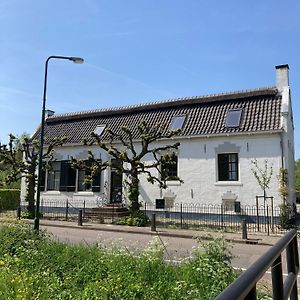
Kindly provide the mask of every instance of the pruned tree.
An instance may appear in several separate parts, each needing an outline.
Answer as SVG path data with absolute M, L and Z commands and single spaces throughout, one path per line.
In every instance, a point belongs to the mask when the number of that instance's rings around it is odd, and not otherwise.
M 141 120 L 136 127 L 138 133 L 138 137 L 134 139 L 132 131 L 126 126 L 121 127 L 120 134 L 106 127 L 105 131 L 108 136 L 108 142 L 104 142 L 98 134 L 94 132 L 90 135 L 95 139 L 91 142 L 84 141 L 85 145 L 91 146 L 97 142 L 100 148 L 107 152 L 111 158 L 121 162 L 122 163 L 113 165 L 113 161 L 100 161 L 96 159 L 91 151 L 88 152 L 88 163 L 83 160 L 79 160 L 72 157 L 72 163 L 75 168 L 89 170 L 89 176 L 87 180 L 91 180 L 94 175 L 108 167 L 114 167 L 118 172 L 126 175 L 125 183 L 128 189 L 128 197 L 130 210 L 133 214 L 139 210 L 140 206 L 138 199 L 139 195 L 139 189 L 140 175 L 145 174 L 148 181 L 153 184 L 156 182 L 162 188 L 167 188 L 166 181 L 168 179 L 161 167 L 162 163 L 167 163 L 171 164 L 174 152 L 179 148 L 180 142 L 158 146 L 154 146 L 155 143 L 169 139 L 178 134 L 181 130 L 167 130 L 164 124 L 159 123 L 154 126 L 149 126 L 145 120 Z M 180 178 L 177 179 L 182 182 Z
M 26 186 L 26 194 L 25 199 L 28 203 L 28 207 L 27 207 L 30 217 L 34 217 L 34 207 L 35 209 L 34 200 L 35 190 L 37 179 L 37 169 L 39 157 L 39 143 L 35 140 L 31 140 L 25 136 L 21 142 L 17 143 L 17 139 L 13 134 L 9 134 L 9 144 L 0 144 L 0 162 L 6 165 L 10 166 L 9 172 L 5 179 L 7 184 L 18 181 L 22 178 L 25 178 Z M 60 146 L 65 142 L 65 138 L 54 138 L 49 144 L 43 155 L 43 160 L 44 168 L 51 169 L 51 163 L 54 159 L 53 154 L 55 147 Z
M 262 168 L 258 163 L 257 159 L 253 159 L 255 160 L 251 160 L 252 166 L 251 170 L 259 185 L 263 191 L 264 202 L 266 201 L 267 193 L 267 191 L 270 187 L 270 183 L 273 173 L 273 167 L 271 164 L 269 167 L 268 159 L 264 160 L 264 164 Z

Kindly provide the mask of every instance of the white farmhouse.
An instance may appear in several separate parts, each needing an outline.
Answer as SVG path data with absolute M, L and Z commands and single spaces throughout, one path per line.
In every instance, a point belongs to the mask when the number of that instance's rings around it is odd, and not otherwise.
M 108 139 L 103 128 L 110 128 L 116 131 L 123 125 L 127 125 L 135 133 L 134 129 L 139 120 L 144 119 L 151 125 L 163 122 L 174 128 L 181 128 L 182 132 L 172 140 L 181 142 L 176 155 L 176 162 L 172 168 L 167 190 L 161 190 L 156 184 L 152 185 L 142 178 L 140 185 L 140 201 L 154 205 L 157 198 L 164 198 L 175 202 L 212 204 L 235 203 L 255 205 L 256 197 L 263 193 L 252 172 L 251 160 L 257 159 L 259 165 L 263 166 L 266 159 L 273 168 L 273 174 L 267 196 L 273 196 L 275 206 L 283 202 L 278 190 L 279 186 L 278 176 L 281 168 L 288 170 L 288 201 L 292 204 L 295 200 L 294 177 L 294 152 L 293 117 L 288 75 L 289 69 L 288 65 L 276 66 L 276 86 L 249 90 L 203 96 L 187 97 L 124 107 L 103 109 L 90 111 L 47 116 L 45 131 L 46 143 L 55 137 L 66 136 L 68 142 L 62 147 L 56 149 L 55 155 L 56 161 L 53 165 L 53 171 L 45 174 L 41 194 L 42 199 L 66 199 L 70 201 L 85 200 L 88 207 L 92 207 L 101 198 L 106 197 L 109 203 L 121 201 L 125 194 L 122 176 L 113 169 L 108 169 L 99 174 L 90 187 L 83 186 L 84 172 L 72 169 L 70 163 L 70 157 L 86 159 L 89 148 L 98 159 L 107 160 L 111 158 L 97 146 L 86 147 L 82 142 L 83 138 L 91 139 L 90 133 L 94 131 L 102 135 L 103 140 Z M 185 183 L 178 182 L 177 177 L 181 178 Z M 38 138 L 39 129 L 33 137 Z M 24 186 L 21 193 L 24 199 Z

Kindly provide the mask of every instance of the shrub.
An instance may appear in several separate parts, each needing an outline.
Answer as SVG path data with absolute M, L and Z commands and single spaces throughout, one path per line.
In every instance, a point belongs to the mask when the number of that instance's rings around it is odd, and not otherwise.
M 279 224 L 280 228 L 285 229 L 289 229 L 294 227 L 295 223 L 295 218 L 293 215 L 293 207 L 292 205 L 287 203 L 284 203 L 279 206 L 280 207 Z
M 149 223 L 149 219 L 145 212 L 141 211 L 138 211 L 133 214 L 129 216 L 124 217 L 117 222 L 118 225 L 125 225 L 141 227 L 145 226 Z
M 0 189 L 0 210 L 16 210 L 20 204 L 20 190 L 16 189 Z

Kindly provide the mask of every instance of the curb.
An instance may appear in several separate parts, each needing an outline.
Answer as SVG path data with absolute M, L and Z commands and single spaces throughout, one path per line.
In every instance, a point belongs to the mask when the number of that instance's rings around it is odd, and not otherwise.
M 128 233 L 133 234 L 142 234 L 156 236 L 163 236 L 168 237 L 181 238 L 190 239 L 197 238 L 197 235 L 178 233 L 173 233 L 161 231 L 141 231 L 132 229 L 128 230 L 124 228 L 118 228 L 100 227 L 102 228 L 93 227 L 90 225 L 85 225 L 81 226 L 75 225 L 58 224 L 45 222 L 40 222 L 40 226 L 56 227 L 61 228 L 80 229 L 83 230 L 104 231 L 109 232 Z M 269 242 L 264 242 L 260 239 L 246 239 L 226 238 L 225 236 L 225 240 L 232 243 L 254 245 L 273 246 L 273 243 Z M 205 240 L 212 240 L 212 237 L 206 236 L 198 236 Z M 32 223 L 32 221 L 27 221 L 27 223 Z

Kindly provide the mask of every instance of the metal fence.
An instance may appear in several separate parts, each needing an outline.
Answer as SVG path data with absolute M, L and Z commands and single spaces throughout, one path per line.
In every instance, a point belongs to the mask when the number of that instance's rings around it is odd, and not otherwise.
M 280 207 L 266 204 L 261 206 L 256 205 L 252 206 L 246 205 L 231 206 L 193 203 L 175 203 L 168 207 L 158 208 L 157 205 L 144 204 L 141 208 L 148 216 L 151 219 L 152 214 L 155 214 L 157 227 L 168 227 L 198 229 L 207 229 L 220 230 L 230 232 L 234 232 L 241 231 L 241 227 L 242 221 L 246 222 L 247 232 L 278 233 L 283 233 L 287 231 L 283 228 L 282 229 L 280 216 L 281 212 Z M 92 211 L 92 207 L 97 207 L 94 202 L 92 206 L 90 201 L 69 199 L 61 200 L 52 199 L 48 200 L 42 199 L 40 206 L 41 218 L 71 221 L 77 221 L 79 210 L 82 210 L 85 223 L 91 219 L 85 218 L 85 215 Z M 105 222 L 113 222 L 117 220 L 114 208 L 110 211 L 112 215 L 107 214 Z M 295 214 L 291 212 L 290 218 L 295 220 Z M 22 211 L 26 211 L 26 205 L 22 204 Z
M 83 210 L 83 213 L 90 210 L 87 206 L 85 200 L 74 200 L 64 199 L 60 200 L 52 199 L 49 200 L 41 199 L 40 206 L 40 219 L 51 219 L 69 221 L 76 221 L 78 217 L 79 210 Z M 21 211 L 24 212 L 28 209 L 26 203 L 21 203 Z
M 259 206 L 230 206 L 206 204 L 198 204 L 176 203 L 170 207 L 160 209 L 153 205 L 145 204 L 143 209 L 150 218 L 153 213 L 156 217 L 156 225 L 159 227 L 168 227 L 191 228 L 198 229 L 205 228 L 233 232 L 241 230 L 241 224 L 244 219 L 246 221 L 247 231 L 252 232 L 279 233 L 285 232 L 280 223 L 280 207 L 276 207 L 267 205 Z M 291 219 L 295 217 L 294 214 L 290 214 Z

